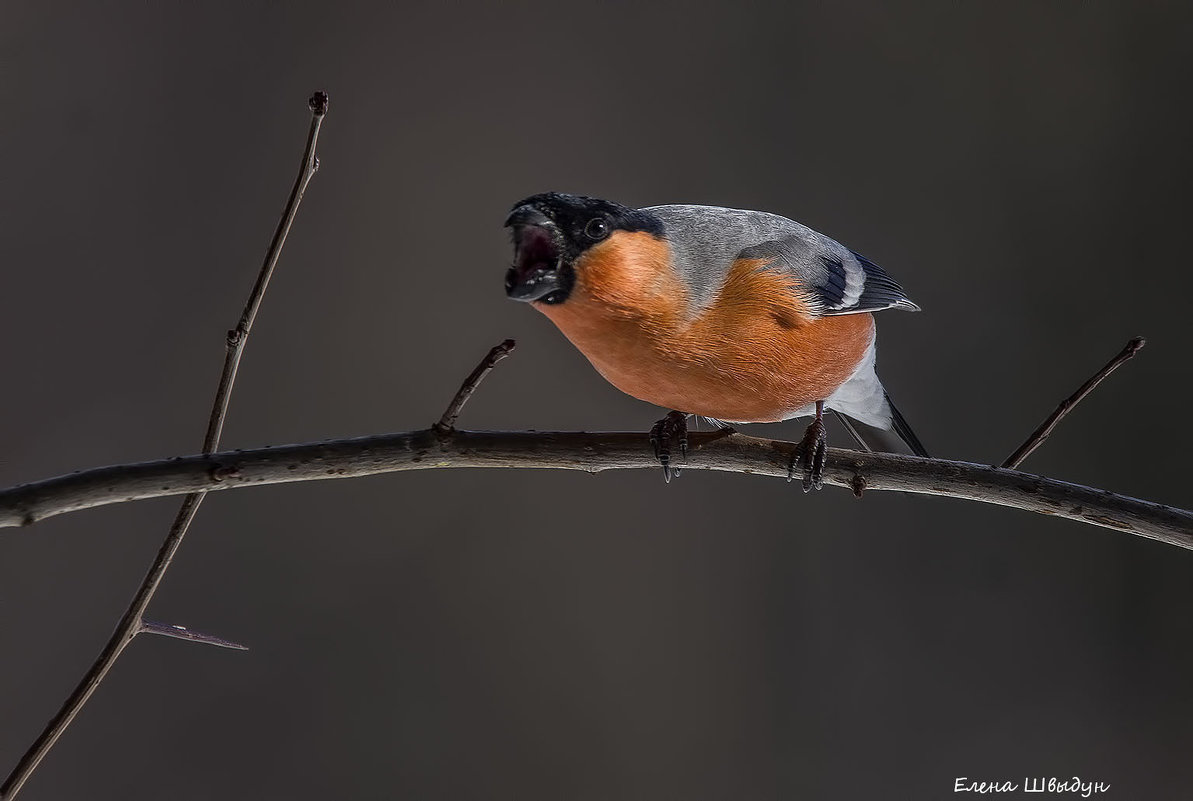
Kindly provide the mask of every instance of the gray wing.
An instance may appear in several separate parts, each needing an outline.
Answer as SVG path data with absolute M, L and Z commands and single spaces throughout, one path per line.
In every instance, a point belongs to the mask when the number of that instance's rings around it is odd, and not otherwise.
M 700 306 L 710 301 L 736 259 L 766 259 L 768 269 L 789 270 L 808 291 L 807 301 L 818 316 L 869 312 L 892 308 L 918 311 L 919 307 L 910 300 L 900 286 L 878 266 L 835 241 L 792 220 L 769 213 L 707 206 L 671 205 L 643 209 L 661 218 L 675 254 L 677 268 L 697 291 Z

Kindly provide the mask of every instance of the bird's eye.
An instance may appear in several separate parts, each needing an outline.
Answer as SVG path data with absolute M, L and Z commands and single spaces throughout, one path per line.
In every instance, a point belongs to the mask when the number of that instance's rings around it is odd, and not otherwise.
M 588 238 L 595 240 L 600 240 L 609 235 L 609 224 L 602 218 L 598 217 L 590 220 L 585 227 L 585 233 Z

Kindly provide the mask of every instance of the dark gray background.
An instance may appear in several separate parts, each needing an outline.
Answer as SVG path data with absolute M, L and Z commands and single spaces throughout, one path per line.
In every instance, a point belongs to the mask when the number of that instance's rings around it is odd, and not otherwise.
M 1028 469 L 1187 507 L 1189 359 L 1190 7 L 1148 3 L 407 4 L 397 7 L 247 3 L 61 4 L 9 0 L 0 5 L 0 262 L 1 268 L 0 487 L 86 467 L 197 451 L 222 356 L 223 331 L 236 319 L 297 167 L 313 88 L 332 95 L 316 176 L 246 353 L 223 443 L 250 447 L 427 426 L 486 348 L 508 335 L 521 342 L 464 413 L 466 427 L 644 430 L 661 413 L 608 387 L 543 316 L 503 298 L 508 204 L 538 190 L 578 191 L 636 204 L 694 202 L 760 208 L 792 216 L 870 256 L 900 280 L 925 312 L 880 315 L 880 374 L 923 440 L 939 456 L 998 462 L 1060 401 L 1132 335 L 1147 334 L 1149 347 L 1064 424 Z M 960 501 L 828 490 L 808 497 L 780 481 L 692 471 L 668 487 L 657 473 L 430 471 L 218 494 L 207 501 L 151 614 L 251 644 L 243 654 L 155 638 L 138 639 L 27 788 L 25 798 L 951 798 L 954 777 L 1074 776 L 1110 782 L 1115 798 L 1188 798 L 1192 781 L 1193 554 L 1109 531 Z M 178 503 L 169 499 L 80 512 L 0 535 L 0 770 L 7 771 L 96 654 L 149 562 Z

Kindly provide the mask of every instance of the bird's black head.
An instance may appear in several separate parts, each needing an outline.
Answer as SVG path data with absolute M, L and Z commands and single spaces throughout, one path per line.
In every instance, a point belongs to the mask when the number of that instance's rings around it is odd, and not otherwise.
M 662 237 L 662 222 L 652 214 L 601 199 L 552 192 L 531 196 L 517 203 L 504 223 L 512 229 L 515 251 L 514 260 L 506 275 L 505 284 L 508 297 L 516 300 L 558 304 L 566 300 L 575 283 L 575 262 L 587 249 L 607 239 L 618 231 L 643 231 Z

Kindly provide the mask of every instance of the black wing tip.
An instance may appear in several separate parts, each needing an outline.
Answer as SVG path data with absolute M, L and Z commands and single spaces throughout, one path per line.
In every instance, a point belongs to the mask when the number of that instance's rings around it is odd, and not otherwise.
M 929 459 L 929 454 L 901 415 L 889 401 L 888 395 L 888 404 L 892 414 L 891 426 L 887 428 L 880 428 L 851 419 L 843 413 L 832 409 L 841 424 L 856 441 L 863 451 L 868 452 L 903 454 L 909 454 Z
M 897 408 L 891 400 L 889 394 L 884 393 L 886 400 L 891 412 L 892 422 L 892 427 L 896 433 L 908 446 L 916 456 L 930 458 L 927 451 Z
M 919 305 L 910 300 L 901 285 L 875 263 L 855 251 L 850 251 L 861 266 L 866 276 L 866 282 L 858 306 L 872 305 L 872 310 L 898 309 L 911 312 L 921 311 Z

